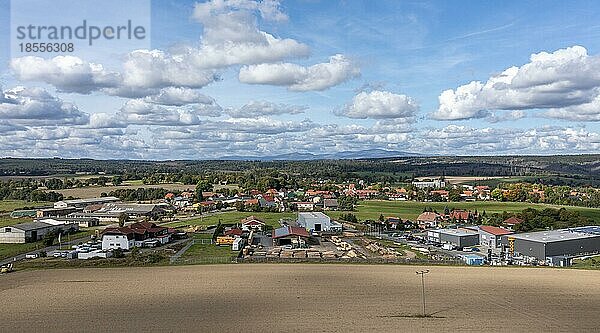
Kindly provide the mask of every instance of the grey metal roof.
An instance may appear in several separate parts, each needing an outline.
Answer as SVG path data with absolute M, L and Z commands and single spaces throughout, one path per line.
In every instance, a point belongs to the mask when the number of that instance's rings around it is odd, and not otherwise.
M 29 231 L 48 228 L 49 227 L 53 227 L 53 225 L 47 223 L 34 221 L 35 222 L 30 222 L 22 223 L 10 226 L 8 227 L 25 231 Z
M 582 227 L 563 229 L 525 233 L 509 235 L 504 237 L 512 237 L 516 239 L 527 240 L 546 243 L 551 242 L 580 239 L 600 237 L 600 226 L 585 226 L 587 227 Z
M 289 234 L 289 231 L 287 226 L 283 226 L 283 227 L 278 228 L 274 230 L 274 236 L 272 237 L 278 238 Z
M 67 200 L 62 201 L 68 204 L 83 204 L 94 203 L 109 202 L 114 201 L 118 201 L 121 199 L 114 197 L 100 197 L 96 198 L 78 199 Z

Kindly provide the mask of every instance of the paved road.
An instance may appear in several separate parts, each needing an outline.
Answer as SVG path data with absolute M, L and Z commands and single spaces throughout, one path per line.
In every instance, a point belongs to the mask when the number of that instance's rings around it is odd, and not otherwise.
M 40 249 L 26 252 L 4 260 L 0 261 L 0 265 L 2 265 L 13 262 L 24 260 L 27 253 L 38 253 L 41 251 L 48 253 L 59 249 L 59 245 L 54 245 L 49 247 L 45 247 Z M 63 250 L 65 247 L 70 248 L 71 245 L 75 245 L 89 240 L 90 238 L 89 236 L 80 237 L 66 242 L 62 242 Z

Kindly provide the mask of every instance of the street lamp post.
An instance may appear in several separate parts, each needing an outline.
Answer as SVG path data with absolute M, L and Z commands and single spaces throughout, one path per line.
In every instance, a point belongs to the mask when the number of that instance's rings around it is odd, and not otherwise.
M 421 275 L 422 289 L 422 303 L 423 317 L 427 316 L 426 315 L 425 296 L 424 279 L 424 275 L 430 272 L 428 271 L 430 270 L 424 270 L 422 271 L 417 271 L 416 274 Z

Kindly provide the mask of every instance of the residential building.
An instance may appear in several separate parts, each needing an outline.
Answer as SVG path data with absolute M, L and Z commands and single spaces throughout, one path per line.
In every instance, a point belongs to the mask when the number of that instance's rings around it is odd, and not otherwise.
M 265 221 L 256 217 L 252 215 L 245 218 L 240 221 L 240 222 L 242 226 L 242 230 L 248 231 L 252 230 L 257 231 L 261 231 L 263 230 L 265 225 L 266 225 Z
M 434 212 L 423 212 L 418 216 L 416 221 L 418 226 L 422 229 L 432 228 L 436 228 L 441 220 L 441 216 L 438 214 Z
M 418 181 L 420 180 L 414 181 L 412 182 L 413 186 L 414 186 L 421 189 L 430 188 L 442 188 L 446 187 L 446 183 L 443 179 L 439 178 L 438 179 L 428 180 Z
M 315 206 L 313 202 L 295 202 L 296 206 L 298 211 L 313 211 Z
M 323 202 L 323 209 L 326 210 L 338 210 L 338 200 L 336 199 L 324 199 Z

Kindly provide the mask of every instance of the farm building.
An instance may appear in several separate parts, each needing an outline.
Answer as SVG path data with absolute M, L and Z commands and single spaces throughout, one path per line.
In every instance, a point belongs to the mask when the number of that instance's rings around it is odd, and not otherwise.
M 37 210 L 35 209 L 31 209 L 29 210 L 17 210 L 13 211 L 10 213 L 10 217 L 15 218 L 32 217 L 36 217 L 37 215 Z
M 319 212 L 302 212 L 298 213 L 298 217 L 297 222 L 299 226 L 305 229 L 310 232 L 342 232 L 342 225 L 338 223 L 332 221 L 328 216 L 323 213 Z
M 69 200 L 65 200 L 54 203 L 54 208 L 58 208 L 57 209 L 70 207 L 79 208 L 83 208 L 89 205 L 102 204 L 121 201 L 120 199 L 115 197 L 101 197 L 97 198 L 77 199 Z
M 310 236 L 306 229 L 298 227 L 287 226 L 283 226 L 274 230 L 272 234 L 273 241 L 275 245 L 292 245 L 296 247 L 303 247 Z
M 90 227 L 99 225 L 99 219 L 95 218 L 81 218 L 66 217 L 62 218 L 50 218 L 36 219 L 36 221 L 43 222 L 55 225 L 64 224 L 62 225 L 73 224 L 78 225 L 78 227 Z
M 491 248 L 495 248 L 500 247 L 501 243 L 501 236 L 512 234 L 514 232 L 509 230 L 502 228 L 491 226 L 483 225 L 478 228 L 479 238 L 479 244 L 487 246 Z
M 457 229 L 440 229 L 432 230 L 427 232 L 427 240 L 431 242 L 445 244 L 450 244 L 454 246 L 459 249 L 476 245 L 479 243 L 479 234 L 472 230 L 464 228 L 459 228 Z
M 544 262 L 550 265 L 561 266 L 570 266 L 572 259 L 576 257 L 600 253 L 600 226 L 589 226 L 583 227 L 524 233 L 502 236 L 502 245 L 507 248 L 510 255 L 515 256 L 522 255 L 525 261 L 539 261 Z
M 116 214 L 117 216 L 122 213 L 126 213 L 130 218 L 148 217 L 155 218 L 163 214 L 164 212 L 162 208 L 158 205 L 154 204 L 139 204 L 127 203 L 129 204 L 121 203 L 107 203 L 99 210 L 95 213 L 106 213 L 114 215 Z
M 36 215 L 37 218 L 54 217 L 58 217 L 65 216 L 69 214 L 77 211 L 79 209 L 72 207 L 67 207 L 63 208 L 45 208 L 37 210 Z
M 34 222 L 21 223 L 6 227 L 0 228 L 0 243 L 19 243 L 34 242 L 43 238 L 47 233 L 62 229 L 62 227 L 58 225 L 54 225 L 42 222 L 38 222 L 34 221 Z

